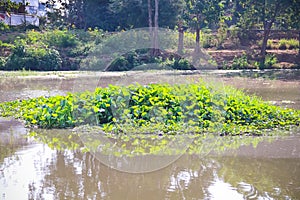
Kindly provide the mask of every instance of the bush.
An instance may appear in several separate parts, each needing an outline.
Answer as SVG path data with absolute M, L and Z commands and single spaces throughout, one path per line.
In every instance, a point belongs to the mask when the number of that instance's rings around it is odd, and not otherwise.
M 279 40 L 279 47 L 277 48 L 284 50 L 284 49 L 288 49 L 289 47 L 288 40 L 284 39 L 280 39 L 282 40 Z
M 295 49 L 299 48 L 299 41 L 296 39 L 291 39 L 287 41 L 288 45 L 289 45 L 289 49 Z
M 8 25 L 1 21 L 0 24 L 0 31 L 6 31 L 10 29 L 9 25 Z
M 61 48 L 72 47 L 76 46 L 78 43 L 76 36 L 70 32 L 66 30 L 52 30 L 54 31 L 47 32 L 46 37 L 46 41 L 50 44 L 48 45 L 55 46 Z
M 0 57 L 0 70 L 3 70 L 5 68 L 6 62 L 6 58 L 4 57 Z
M 131 69 L 135 66 L 131 66 L 127 59 L 123 56 L 122 56 L 118 58 L 113 61 L 110 65 L 110 71 L 126 71 Z
M 236 55 L 231 66 L 232 69 L 244 69 L 249 67 L 249 64 L 248 59 L 246 54 L 244 54 L 240 57 L 236 57 Z
M 12 53 L 8 58 L 7 62 L 4 68 L 6 70 L 19 70 L 23 69 L 28 70 L 37 70 L 41 71 L 46 70 L 52 71 L 53 70 L 59 70 L 61 67 L 62 61 L 59 53 L 57 50 L 49 48 L 45 46 L 39 45 L 41 46 L 33 46 L 21 44 L 17 44 Z
M 29 44 L 34 44 L 38 42 L 41 42 L 50 46 L 53 46 L 59 48 L 75 47 L 78 43 L 76 36 L 76 35 L 69 31 L 65 30 L 59 30 L 55 29 L 57 30 L 53 30 L 45 32 L 38 32 L 34 30 L 28 31 L 26 35 L 27 35 L 26 42 Z
M 172 67 L 173 69 L 182 70 L 192 70 L 194 69 L 193 65 L 192 65 L 187 61 L 189 60 L 183 59 L 176 59 L 174 62 L 174 63 Z
M 263 67 L 267 68 L 271 67 L 275 64 L 277 63 L 277 59 L 275 55 L 273 54 L 267 54 L 265 60 L 265 66 Z

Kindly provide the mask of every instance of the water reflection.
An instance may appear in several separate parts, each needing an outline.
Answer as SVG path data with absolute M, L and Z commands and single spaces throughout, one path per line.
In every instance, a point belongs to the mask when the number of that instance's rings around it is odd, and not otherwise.
M 88 153 L 83 154 L 78 152 L 52 150 L 43 145 L 36 145 L 17 153 L 19 158 L 2 171 L 0 178 L 2 199 L 123 199 L 242 199 L 257 199 L 261 198 L 268 199 L 295 199 L 299 197 L 300 193 L 298 186 L 300 184 L 298 179 L 300 171 L 299 160 L 292 159 L 258 159 L 256 160 L 238 157 L 214 158 L 199 159 L 197 156 L 185 155 L 175 162 L 166 168 L 151 173 L 141 174 L 137 174 L 123 173 L 104 166 L 95 157 Z
M 295 151 L 299 152 L 300 136 L 278 137 L 273 143 L 265 140 L 256 144 L 258 151 L 254 154 L 245 156 L 243 148 L 250 148 L 254 150 L 253 144 L 229 151 L 225 149 L 218 153 L 212 153 L 205 156 L 200 156 L 196 153 L 187 153 L 166 167 L 149 173 L 132 174 L 115 170 L 105 165 L 92 154 L 83 152 L 82 145 L 79 138 L 72 133 L 72 137 L 64 131 L 54 130 L 48 134 L 33 134 L 37 143 L 24 146 L 12 155 L 8 155 L 0 165 L 0 194 L 2 199 L 133 199 L 296 199 L 300 197 L 300 155 L 288 157 Z M 279 143 L 285 143 L 287 147 L 291 140 L 296 141 L 285 157 L 277 156 L 269 157 L 264 151 L 275 151 Z M 42 141 L 47 143 L 39 143 Z
M 56 130 L 32 133 L 35 142 L 31 139 L 22 137 L 28 133 L 21 123 L 5 122 L 0 118 L 0 199 L 110 199 L 204 199 L 300 199 L 300 134 L 285 137 L 281 136 L 266 138 L 259 137 L 242 140 L 238 137 L 225 139 L 220 137 L 213 144 L 194 139 L 192 145 L 183 156 L 161 169 L 150 173 L 141 173 L 135 174 L 122 172 L 105 165 L 92 154 L 88 153 L 78 135 L 69 133 L 65 130 Z M 98 85 L 105 86 L 110 83 L 122 82 L 122 76 L 107 76 L 84 79 L 81 85 L 76 85 L 75 78 L 50 78 L 40 79 L 12 78 L 0 79 L 0 101 L 5 101 L 42 95 L 49 95 L 62 94 L 73 89 L 75 84 L 78 91 Z M 278 104 L 299 109 L 300 104 L 299 93 L 299 71 L 296 73 L 292 72 L 288 74 L 293 76 L 292 81 L 282 78 L 286 72 L 280 74 L 279 81 L 272 81 L 264 79 L 234 78 L 221 76 L 220 80 L 226 84 L 230 84 L 244 89 L 251 94 L 256 94 L 267 100 L 273 101 Z M 143 81 L 147 83 L 162 80 L 167 81 L 168 77 L 161 79 L 157 75 L 141 73 L 143 79 L 135 74 L 127 74 L 123 81 Z M 204 74 L 185 74 L 183 79 L 196 80 Z M 292 133 L 300 133 L 298 129 Z M 150 164 L 144 161 L 145 166 Z

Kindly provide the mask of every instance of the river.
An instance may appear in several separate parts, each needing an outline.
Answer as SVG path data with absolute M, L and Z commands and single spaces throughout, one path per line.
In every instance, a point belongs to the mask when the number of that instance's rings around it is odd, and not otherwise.
M 87 137 L 76 138 L 71 130 L 32 130 L 24 128 L 23 124 L 15 120 L 1 118 L 0 123 L 0 199 L 106 199 L 110 200 L 125 199 L 242 199 L 300 199 L 300 133 L 298 129 L 286 134 L 274 134 L 274 136 L 249 138 L 207 138 L 198 143 L 198 139 L 192 139 L 197 145 L 197 151 L 190 151 L 174 142 L 168 144 L 167 148 L 173 148 L 181 150 L 179 154 L 163 155 L 158 151 L 155 155 L 137 156 L 128 155 L 110 156 L 86 152 L 82 143 L 87 144 Z M 105 86 L 109 84 L 126 85 L 138 82 L 142 84 L 163 82 L 176 83 L 185 83 L 202 79 L 210 84 L 217 85 L 221 88 L 225 85 L 230 85 L 242 89 L 249 94 L 259 96 L 263 99 L 275 105 L 300 109 L 300 75 L 299 70 L 292 71 L 234 71 L 225 73 L 221 71 L 197 72 L 140 72 L 114 73 L 54 74 L 39 76 L 0 76 L 0 101 L 6 101 L 30 98 L 42 95 L 53 95 L 76 91 L 92 90 L 98 86 Z M 185 143 L 192 144 L 191 140 L 187 139 Z M 116 140 L 111 143 L 116 145 Z

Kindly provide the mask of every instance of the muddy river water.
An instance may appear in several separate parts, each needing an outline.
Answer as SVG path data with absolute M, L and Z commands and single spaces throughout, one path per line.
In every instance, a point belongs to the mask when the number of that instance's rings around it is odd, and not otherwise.
M 128 199 L 222 199 L 300 199 L 300 130 L 296 129 L 286 134 L 273 134 L 275 136 L 250 138 L 214 138 L 210 140 L 206 139 L 202 144 L 200 153 L 181 153 L 177 156 L 157 154 L 137 158 L 126 155 L 115 158 L 109 156 L 104 158 L 85 151 L 83 144 L 86 138 L 79 138 L 75 139 L 71 130 L 31 130 L 24 128 L 23 124 L 15 120 L 0 118 L 0 199 L 105 199 L 109 200 Z M 92 90 L 98 86 L 104 87 L 109 84 L 124 85 L 135 83 L 145 84 L 162 82 L 175 83 L 183 83 L 195 81 L 201 79 L 220 88 L 227 84 L 242 89 L 248 94 L 256 95 L 269 102 L 279 106 L 300 109 L 300 70 L 258 72 L 237 71 L 224 73 L 219 71 L 197 72 L 159 72 L 97 73 L 76 73 L 44 74 L 40 76 L 5 76 L 0 73 L 0 102 L 36 97 L 43 95 L 48 96 L 77 91 Z M 175 148 L 186 150 L 181 146 L 175 146 Z M 108 165 L 107 160 L 116 164 Z M 126 167 L 130 166 L 129 171 Z

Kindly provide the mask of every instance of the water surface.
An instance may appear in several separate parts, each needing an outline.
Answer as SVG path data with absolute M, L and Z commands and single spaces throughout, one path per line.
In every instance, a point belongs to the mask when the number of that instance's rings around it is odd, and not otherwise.
M 223 142 L 222 137 L 217 140 L 222 142 L 204 143 L 201 151 L 185 153 L 173 161 L 159 169 L 144 173 L 128 173 L 108 165 L 92 154 L 84 151 L 82 140 L 72 134 L 70 130 L 47 130 L 41 134 L 32 134 L 31 130 L 25 128 L 21 122 L 1 118 L 0 126 L 0 199 L 106 199 L 110 200 L 119 199 L 239 199 L 300 199 L 300 133 L 298 129 L 285 136 L 262 137 L 251 140 L 247 138 L 234 138 Z M 145 73 L 141 72 L 100 74 L 94 75 L 89 74 L 79 77 L 75 76 L 15 77 L 0 78 L 0 101 L 6 101 L 29 98 L 44 95 L 64 94 L 71 91 L 80 91 L 110 84 L 128 85 L 137 82 L 143 84 L 160 82 L 181 83 L 202 79 L 222 85 L 230 85 L 243 89 L 248 93 L 257 95 L 270 102 L 280 106 L 300 109 L 300 80 L 298 71 L 288 73 L 284 79 L 284 73 L 274 72 L 276 80 L 268 72 L 266 77 L 246 73 L 242 74 L 205 73 L 201 72 L 185 73 Z M 136 162 L 135 167 L 154 164 L 152 160 L 145 158 L 142 162 Z M 154 155 L 158 158 L 163 155 Z M 169 159 L 164 155 L 163 159 Z M 30 133 L 33 137 L 28 137 Z

